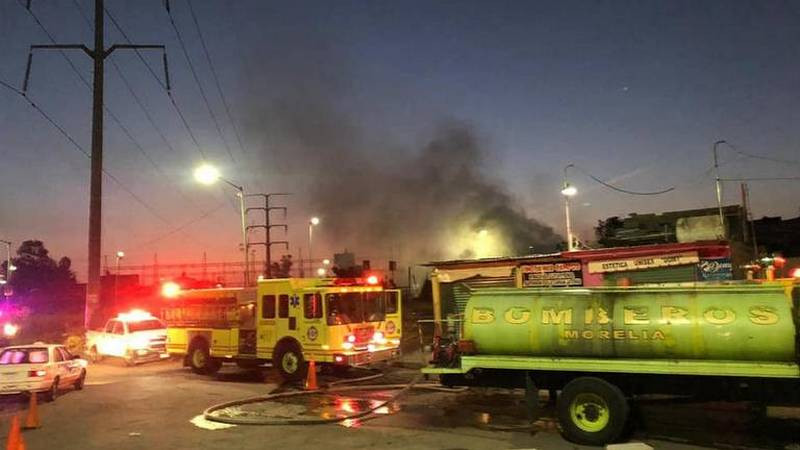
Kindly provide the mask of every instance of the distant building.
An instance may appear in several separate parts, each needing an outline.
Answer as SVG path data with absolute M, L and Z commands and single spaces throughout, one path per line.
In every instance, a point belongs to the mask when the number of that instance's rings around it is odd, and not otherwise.
M 710 208 L 664 212 L 657 214 L 631 214 L 626 218 L 612 217 L 598 221 L 598 225 L 595 229 L 598 244 L 604 247 L 616 247 L 711 240 L 727 240 L 744 243 L 749 242 L 748 224 L 745 210 L 739 205 L 723 206 L 724 227 L 719 224 L 719 208 Z
M 753 230 L 755 230 L 756 242 L 759 247 L 768 254 L 778 253 L 786 257 L 795 258 L 800 257 L 800 216 L 793 218 L 784 220 L 780 217 L 765 217 L 752 221 Z
M 434 269 L 430 276 L 434 314 L 437 319 L 463 313 L 471 289 L 483 287 L 581 287 L 652 284 L 704 281 L 725 281 L 741 276 L 729 245 L 726 241 L 705 241 L 689 243 L 673 243 L 573 251 L 543 255 L 440 261 L 424 264 Z

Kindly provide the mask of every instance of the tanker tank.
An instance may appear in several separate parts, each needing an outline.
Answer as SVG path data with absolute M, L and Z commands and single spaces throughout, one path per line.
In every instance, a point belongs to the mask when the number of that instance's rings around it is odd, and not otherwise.
M 798 298 L 792 299 L 790 288 L 778 286 L 741 285 L 721 286 L 592 288 L 556 289 L 474 289 L 465 309 L 463 340 L 472 341 L 477 354 L 529 356 L 615 358 L 796 362 L 798 358 Z

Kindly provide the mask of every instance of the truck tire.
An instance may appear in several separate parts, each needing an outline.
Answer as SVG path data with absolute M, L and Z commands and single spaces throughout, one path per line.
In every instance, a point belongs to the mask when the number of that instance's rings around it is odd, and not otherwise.
M 81 370 L 80 376 L 78 378 L 74 383 L 74 386 L 73 384 L 75 390 L 82 390 L 85 384 L 86 372 L 85 370 Z
M 97 347 L 95 344 L 90 350 L 90 358 L 92 362 L 96 363 L 102 361 L 103 357 L 98 351 Z
M 604 445 L 616 441 L 623 433 L 629 414 L 629 406 L 626 398 L 618 387 L 602 379 L 594 377 L 580 377 L 569 382 L 563 389 L 557 400 L 558 417 L 562 433 L 567 440 L 580 444 L 589 445 Z
M 221 367 L 221 363 L 213 359 L 210 355 L 209 346 L 205 340 L 199 339 L 192 343 L 189 352 L 188 358 L 189 364 L 193 372 L 199 374 L 206 374 L 208 375 L 216 373 Z
M 306 375 L 307 367 L 301 349 L 297 343 L 290 341 L 284 341 L 279 343 L 273 354 L 273 365 L 278 371 L 281 377 L 287 381 L 294 381 L 303 380 Z

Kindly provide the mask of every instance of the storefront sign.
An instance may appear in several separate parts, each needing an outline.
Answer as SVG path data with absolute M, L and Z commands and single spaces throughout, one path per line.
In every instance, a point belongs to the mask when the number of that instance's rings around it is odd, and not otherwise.
M 560 287 L 583 286 L 582 269 L 580 261 L 568 261 L 566 262 L 534 264 L 519 266 L 522 273 L 522 282 L 524 287 Z
M 627 259 L 596 261 L 588 262 L 589 273 L 601 273 L 639 270 L 699 263 L 699 259 L 696 252 L 687 252 L 683 253 L 651 256 Z
M 733 279 L 732 268 L 732 264 L 729 258 L 710 258 L 701 260 L 698 265 L 701 280 L 708 281 L 729 280 Z

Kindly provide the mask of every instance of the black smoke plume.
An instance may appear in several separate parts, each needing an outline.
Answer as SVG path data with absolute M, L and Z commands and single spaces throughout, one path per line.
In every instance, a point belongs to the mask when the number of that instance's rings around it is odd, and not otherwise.
M 347 249 L 377 258 L 393 256 L 406 262 L 418 262 L 434 259 L 485 256 L 514 255 L 553 251 L 562 240 L 551 228 L 527 216 L 514 197 L 504 189 L 502 181 L 489 175 L 493 154 L 468 122 L 443 119 L 417 149 L 381 140 L 382 130 L 360 126 L 360 116 L 349 108 L 354 91 L 344 58 L 334 57 L 335 52 L 307 36 L 294 38 L 291 51 L 272 49 L 267 52 L 283 58 L 253 56 L 249 61 L 258 61 L 245 72 L 263 74 L 263 78 L 247 81 L 252 95 L 249 103 L 248 140 L 259 145 L 258 173 L 281 185 L 277 189 L 295 191 L 294 205 L 323 217 L 328 251 Z

